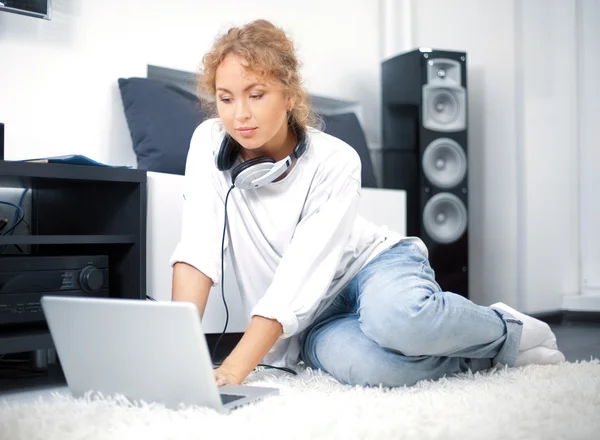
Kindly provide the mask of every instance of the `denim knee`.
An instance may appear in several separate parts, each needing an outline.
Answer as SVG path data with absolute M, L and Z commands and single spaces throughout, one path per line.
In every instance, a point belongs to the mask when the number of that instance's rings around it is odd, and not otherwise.
M 395 292 L 388 291 L 384 292 L 372 301 L 366 301 L 360 311 L 360 323 L 362 331 L 371 339 L 383 348 L 395 350 L 407 356 L 416 356 L 425 355 L 440 337 L 434 330 L 436 328 L 435 321 L 441 318 L 443 314 L 438 310 L 444 305 L 439 302 L 444 300 L 435 293 L 420 287 L 413 287 Z

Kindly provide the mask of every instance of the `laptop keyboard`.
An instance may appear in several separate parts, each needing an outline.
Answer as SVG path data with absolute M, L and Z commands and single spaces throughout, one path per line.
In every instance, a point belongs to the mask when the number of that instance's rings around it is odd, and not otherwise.
M 227 404 L 243 398 L 247 396 L 243 396 L 231 394 L 220 394 L 221 400 L 223 404 Z

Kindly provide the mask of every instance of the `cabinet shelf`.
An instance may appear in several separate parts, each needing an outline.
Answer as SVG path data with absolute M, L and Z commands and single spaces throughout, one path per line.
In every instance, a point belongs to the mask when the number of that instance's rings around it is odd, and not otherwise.
M 105 256 L 108 260 L 108 293 L 111 298 L 142 299 L 146 298 L 146 241 L 147 179 L 146 170 L 61 164 L 21 162 L 0 161 L 0 189 L 24 190 L 23 208 L 26 227 L 22 226 L 11 235 L 0 235 L 0 270 L 5 256 L 13 258 L 22 256 L 25 260 L 40 257 L 52 259 L 73 256 Z M 0 353 L 21 353 L 53 348 L 53 342 L 45 322 L 40 323 L 38 317 L 22 315 L 23 320 L 16 324 L 0 316 Z
M 33 236 L 25 235 L 0 236 L 0 245 L 60 245 L 93 244 L 133 244 L 137 242 L 136 237 L 131 234 L 115 234 L 111 235 L 31 235 Z
M 102 183 L 111 182 L 116 184 L 145 182 L 147 173 L 143 170 L 122 168 L 110 168 L 68 164 L 42 163 L 15 161 L 0 161 L 0 187 L 28 187 L 52 184 L 67 185 L 71 183 L 80 184 L 86 182 L 94 184 L 98 182 Z
M 19 331 L 2 332 L 2 336 L 0 339 L 0 353 L 4 354 L 9 353 L 14 353 L 54 348 L 54 344 L 50 332 L 46 329 L 32 330 L 28 329 Z

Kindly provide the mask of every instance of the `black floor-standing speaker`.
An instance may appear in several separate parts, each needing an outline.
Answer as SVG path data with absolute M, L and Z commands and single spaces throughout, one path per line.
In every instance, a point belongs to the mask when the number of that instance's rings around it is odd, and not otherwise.
M 382 61 L 382 187 L 405 190 L 407 197 L 407 235 L 420 237 L 428 247 L 430 263 L 435 272 L 437 282 L 443 290 L 469 297 L 468 284 L 468 242 L 467 77 L 465 52 L 426 49 L 420 48 Z
M 0 160 L 4 160 L 4 124 L 0 122 Z

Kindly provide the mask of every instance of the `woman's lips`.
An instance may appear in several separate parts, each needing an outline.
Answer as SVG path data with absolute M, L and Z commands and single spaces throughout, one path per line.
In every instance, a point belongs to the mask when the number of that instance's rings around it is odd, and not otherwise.
M 238 129 L 238 131 L 242 137 L 251 137 L 255 132 L 257 128 L 244 128 L 246 127 Z

